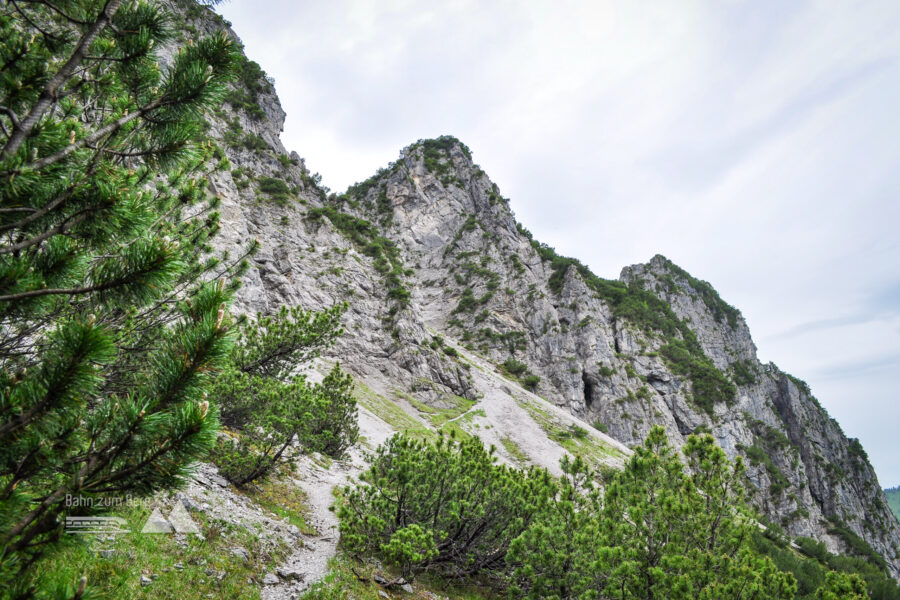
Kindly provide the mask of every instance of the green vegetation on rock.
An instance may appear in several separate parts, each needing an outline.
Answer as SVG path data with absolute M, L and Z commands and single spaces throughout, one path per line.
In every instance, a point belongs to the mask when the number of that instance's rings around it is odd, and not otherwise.
M 752 360 L 748 360 L 735 361 L 728 366 L 731 373 L 733 382 L 739 386 L 748 386 L 753 385 L 759 381 L 759 374 L 756 366 Z
M 390 240 L 382 236 L 371 222 L 340 211 L 329 205 L 307 210 L 307 219 L 315 223 L 327 218 L 335 228 L 353 242 L 362 253 L 373 258 L 374 267 L 385 279 L 388 297 L 396 302 L 396 306 L 392 308 L 392 314 L 409 303 L 411 295 L 403 283 L 404 270 L 398 247 Z
M 741 314 L 739 310 L 725 302 L 708 282 L 696 279 L 683 269 L 664 257 L 657 255 L 656 259 L 662 260 L 669 273 L 684 280 L 694 293 L 698 294 L 718 324 L 725 320 L 732 329 L 736 327 Z M 668 285 L 669 291 L 673 291 L 677 288 L 674 280 L 670 277 L 663 279 Z
M 284 180 L 274 177 L 262 176 L 257 179 L 259 186 L 259 191 L 265 194 L 271 199 L 280 205 L 284 206 L 296 197 L 293 191 Z
M 257 63 L 239 54 L 238 69 L 238 80 L 225 96 L 225 100 L 236 110 L 242 110 L 254 120 L 263 120 L 267 115 L 259 103 L 259 97 L 261 93 L 274 91 L 272 81 Z
M 471 159 L 471 153 L 467 146 L 452 136 L 445 135 L 434 139 L 419 140 L 413 148 L 422 148 L 425 168 L 439 179 L 444 186 L 455 185 L 462 188 L 463 183 L 454 173 L 455 169 L 450 159 L 450 152 L 453 147 L 459 147 L 467 158 Z

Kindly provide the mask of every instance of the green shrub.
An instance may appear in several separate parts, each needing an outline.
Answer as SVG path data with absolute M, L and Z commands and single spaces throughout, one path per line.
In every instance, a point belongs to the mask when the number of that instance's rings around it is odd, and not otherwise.
M 535 391 L 542 377 L 534 374 L 530 374 L 522 378 L 521 381 L 522 385 L 527 389 L 531 391 Z
M 582 440 L 588 438 L 588 431 L 582 427 L 573 424 L 573 425 L 568 426 L 573 438 Z
M 222 366 L 231 346 L 229 305 L 241 270 L 236 261 L 222 262 L 210 243 L 219 227 L 217 204 L 206 191 L 213 166 L 223 157 L 207 137 L 205 124 L 232 78 L 236 47 L 222 32 L 197 37 L 190 46 L 176 43 L 170 23 L 178 12 L 171 3 L 70 1 L 0 4 L 0 274 L 0 571 L 0 598 L 97 598 L 100 594 L 78 563 L 54 568 L 53 557 L 80 546 L 83 551 L 96 536 L 71 536 L 63 527 L 68 517 L 101 515 L 126 497 L 148 498 L 187 483 L 193 466 L 214 443 L 219 426 L 213 397 L 208 397 L 210 376 Z M 92 500 L 93 509 L 64 502 L 70 494 Z M 35 567 L 45 552 L 45 569 Z M 103 576 L 117 573 L 107 566 Z
M 621 600 L 644 598 L 756 598 L 770 600 L 838 600 L 845 590 L 883 600 L 894 597 L 895 584 L 861 559 L 828 555 L 813 541 L 798 540 L 800 548 L 828 563 L 821 564 L 792 551 L 773 524 L 770 539 L 760 532 L 745 502 L 743 462 L 730 463 L 709 434 L 690 436 L 680 454 L 668 444 L 664 431 L 657 426 L 620 471 L 607 466 L 595 475 L 580 458 L 563 458 L 559 481 L 538 469 L 523 471 L 499 465 L 476 437 L 459 443 L 442 437 L 435 443 L 419 442 L 399 434 L 377 449 L 373 464 L 356 487 L 344 489 L 338 509 L 343 548 L 351 555 L 364 560 L 375 555 L 409 579 L 423 571 L 467 584 L 490 585 L 491 597 L 538 599 L 615 598 Z M 830 568 L 863 576 L 865 583 L 856 577 L 825 575 Z M 593 482 L 598 476 L 606 484 L 602 495 Z M 565 435 L 581 435 L 572 427 Z
M 734 400 L 736 392 L 735 385 L 724 376 L 705 355 L 692 353 L 685 344 L 680 341 L 672 341 L 661 348 L 660 352 L 671 369 L 677 374 L 686 376 L 691 380 L 694 403 L 709 415 L 714 416 L 713 408 L 716 403 L 723 402 L 730 405 Z
M 245 111 L 249 117 L 255 120 L 263 120 L 267 115 L 258 102 L 261 93 L 272 91 L 272 81 L 256 62 L 241 56 L 238 67 L 238 79 L 233 88 L 226 94 L 225 99 L 234 109 Z
M 738 444 L 737 448 L 745 453 L 750 462 L 755 465 L 763 465 L 770 478 L 771 484 L 770 492 L 774 497 L 779 495 L 791 485 L 781 470 L 773 463 L 769 454 L 765 449 L 755 444 L 750 447 Z
M 268 150 L 269 146 L 265 140 L 259 135 L 252 133 L 248 133 L 243 136 L 239 144 L 246 149 L 252 151 Z
M 361 477 L 363 484 L 345 490 L 338 511 L 342 544 L 352 556 L 375 555 L 402 569 L 408 579 L 426 570 L 436 574 L 455 577 L 471 577 L 505 570 L 506 551 L 513 539 L 523 531 L 554 490 L 552 479 L 542 470 L 521 471 L 497 464 L 492 448 L 489 452 L 477 438 L 459 441 L 443 437 L 434 443 L 419 441 L 397 434 L 377 449 L 371 467 Z
M 455 146 L 460 147 L 464 154 L 471 159 L 471 153 L 467 147 L 454 137 L 445 135 L 435 139 L 421 140 L 416 145 L 422 148 L 425 168 L 439 179 L 444 186 L 453 184 L 461 188 L 464 183 L 453 174 L 453 166 L 449 159 L 451 149 Z
M 851 459 L 866 463 L 868 462 L 868 456 L 858 438 L 848 438 L 848 453 Z
M 451 313 L 456 314 L 463 312 L 472 312 L 477 307 L 478 303 L 471 288 L 466 288 L 463 292 L 461 297 L 457 305 Z
M 696 279 L 684 270 L 667 259 L 663 259 L 666 267 L 671 274 L 684 279 L 690 288 L 699 296 L 713 316 L 716 322 L 721 323 L 724 319 L 732 329 L 736 327 L 741 314 L 739 310 L 725 302 L 708 282 Z M 670 288 L 674 288 L 674 284 L 670 282 Z
M 281 154 L 277 157 L 281 165 L 286 168 L 290 166 L 299 166 L 299 161 L 286 154 Z
M 338 322 L 347 305 L 339 305 L 329 310 L 315 313 L 295 308 L 291 310 L 284 308 L 276 315 L 249 322 L 242 327 L 239 342 L 232 353 L 230 364 L 215 378 L 212 393 L 220 402 L 222 422 L 241 434 L 235 439 L 220 438 L 211 455 L 223 475 L 237 485 L 242 486 L 266 477 L 278 464 L 295 456 L 292 441 L 299 441 L 300 451 L 317 452 L 338 458 L 356 441 L 358 434 L 356 404 L 351 392 L 353 380 L 336 365 L 320 384 L 311 385 L 303 378 L 289 375 L 297 365 L 314 358 L 342 332 Z
M 511 375 L 517 376 L 522 374 L 528 370 L 527 366 L 524 362 L 519 361 L 512 357 L 508 357 L 505 362 L 504 360 L 503 366 Z
M 840 537 L 845 544 L 852 555 L 866 559 L 883 571 L 887 572 L 887 564 L 882 556 L 875 551 L 869 544 L 853 531 L 844 523 L 832 518 L 832 525 L 827 529 L 828 533 Z
M 732 379 L 736 385 L 743 386 L 747 386 L 755 384 L 758 380 L 758 373 L 752 360 L 748 360 L 736 361 L 729 366 L 732 375 Z
M 760 532 L 754 532 L 752 539 L 754 550 L 771 558 L 780 571 L 792 573 L 796 579 L 798 587 L 796 597 L 803 600 L 817 598 L 816 591 L 825 585 L 827 572 L 831 570 L 860 576 L 866 583 L 869 597 L 875 600 L 893 600 L 900 597 L 900 586 L 875 564 L 864 558 L 831 554 L 826 549 L 823 543 L 808 538 L 798 537 L 794 541 L 799 548 L 799 554 L 788 548 L 777 547 Z
M 510 547 L 508 561 L 512 569 L 510 597 L 531 599 L 613 598 L 623 600 L 646 598 L 749 598 L 793 600 L 793 577 L 776 572 L 772 562 L 751 553 L 747 541 L 754 526 L 743 517 L 742 490 L 743 471 L 740 464 L 731 465 L 710 436 L 691 436 L 683 452 L 692 474 L 688 475 L 677 453 L 667 444 L 664 431 L 656 426 L 621 472 L 604 475 L 609 478 L 602 496 L 592 483 L 593 475 L 580 460 L 563 460 L 560 488 L 548 507 Z M 748 597 L 743 590 L 754 590 Z
M 617 373 L 615 368 L 601 364 L 600 363 L 598 370 L 598 375 L 604 378 L 608 378 Z
M 292 191 L 284 180 L 277 178 L 265 176 L 257 177 L 259 186 L 259 190 L 281 205 L 284 205 L 294 198 Z
M 509 352 L 514 352 L 518 350 L 523 350 L 527 348 L 526 335 L 525 331 L 511 331 L 500 333 L 488 327 L 484 328 L 478 330 L 477 335 L 478 339 L 495 344 L 503 345 Z
M 418 523 L 414 523 L 393 532 L 388 542 L 381 546 L 380 551 L 389 562 L 398 566 L 402 577 L 406 580 L 410 580 L 419 566 L 438 557 L 439 553 L 433 530 L 421 527 Z

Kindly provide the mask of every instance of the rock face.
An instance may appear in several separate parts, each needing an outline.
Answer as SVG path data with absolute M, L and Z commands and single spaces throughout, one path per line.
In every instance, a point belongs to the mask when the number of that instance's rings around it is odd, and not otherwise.
M 285 304 L 319 309 L 347 300 L 346 332 L 329 356 L 355 375 L 370 397 L 361 403 L 366 421 L 376 416 L 396 430 L 410 425 L 382 404 L 389 401 L 401 407 L 413 425 L 428 424 L 429 411 L 446 411 L 466 400 L 480 403 L 479 415 L 460 425 L 498 445 L 501 457 L 512 462 L 554 457 L 572 449 L 546 419 L 572 427 L 583 421 L 591 439 L 609 449 L 610 465 L 624 457 L 622 446 L 638 445 L 653 425 L 661 423 L 676 446 L 694 431 L 710 431 L 731 458 L 743 455 L 760 512 L 791 535 L 822 539 L 832 551 L 845 551 L 852 536 L 858 536 L 886 559 L 895 577 L 900 577 L 900 526 L 891 513 L 860 443 L 846 437 L 801 381 L 760 360 L 743 317 L 710 287 L 658 255 L 645 264 L 626 267 L 617 281 L 600 280 L 578 262 L 558 256 L 516 222 L 508 201 L 472 159 L 469 148 L 451 137 L 420 141 L 404 149 L 395 163 L 340 195 L 329 194 L 296 153 L 287 153 L 279 139 L 284 115 L 272 88 L 249 63 L 235 89 L 257 91 L 232 95 L 211 122 L 211 133 L 222 148 L 227 168 L 210 177 L 210 190 L 221 199 L 222 231 L 216 243 L 237 258 L 254 238 L 260 244 L 234 306 L 240 311 L 266 314 Z M 529 412 L 558 451 L 549 452 L 515 439 L 514 404 Z M 184 12 L 187 26 L 203 33 L 230 28 L 208 10 Z M 574 416 L 570 423 L 554 412 L 525 406 L 532 398 L 520 385 Z

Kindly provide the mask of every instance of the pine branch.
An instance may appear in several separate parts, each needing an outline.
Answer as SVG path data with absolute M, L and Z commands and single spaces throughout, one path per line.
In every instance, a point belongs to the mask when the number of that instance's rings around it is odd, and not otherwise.
M 28 216 L 16 222 L 6 225 L 0 226 L 0 231 L 5 231 L 13 229 L 20 229 L 41 218 L 46 215 L 71 197 L 74 192 L 74 186 L 70 186 L 65 192 L 61 194 L 54 200 L 40 209 L 19 209 L 33 211 Z
M 120 6 L 122 0 L 107 0 L 98 18 L 81 38 L 67 61 L 49 80 L 42 91 L 38 100 L 29 112 L 22 120 L 19 126 L 14 128 L 13 132 L 0 152 L 0 157 L 9 158 L 15 154 L 33 130 L 41 118 L 56 101 L 57 90 L 63 86 L 87 53 L 88 48 L 110 22 L 113 16 Z
M 12 173 L 21 173 L 27 170 L 37 170 L 51 165 L 61 160 L 77 150 L 89 144 L 93 144 L 105 136 L 118 130 L 126 124 L 137 118 L 141 117 L 163 105 L 162 97 L 145 106 L 127 114 L 99 129 L 92 134 L 77 140 L 60 151 L 27 165 L 20 169 L 13 170 Z
M 90 207 L 77 212 L 70 216 L 61 224 L 48 230 L 41 234 L 22 241 L 16 244 L 9 246 L 0 247 L 0 255 L 13 253 L 35 246 L 56 235 L 65 233 L 69 228 L 82 222 L 88 217 L 89 213 L 99 209 L 99 207 Z
M 47 2 L 43 0 L 18 0 L 24 4 L 37 4 L 48 7 L 68 21 L 75 24 L 85 26 L 91 25 L 91 22 L 78 19 L 69 15 L 51 2 Z

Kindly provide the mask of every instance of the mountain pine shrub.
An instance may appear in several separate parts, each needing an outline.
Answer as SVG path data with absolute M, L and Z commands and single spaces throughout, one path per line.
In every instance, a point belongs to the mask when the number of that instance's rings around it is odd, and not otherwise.
M 690 436 L 683 453 L 692 474 L 687 473 L 677 453 L 668 444 L 663 430 L 656 426 L 619 474 L 614 476 L 602 495 L 594 489 L 584 463 L 564 461 L 561 492 L 550 506 L 513 545 L 508 559 L 514 567 L 513 588 L 525 598 L 612 598 L 621 600 L 643 598 L 793 598 L 795 586 L 792 576 L 779 573 L 770 560 L 754 555 L 747 543 L 752 526 L 743 504 L 743 464 L 739 461 L 732 466 L 710 436 Z
M 545 471 L 536 469 L 524 471 L 497 464 L 493 449 L 487 450 L 476 437 L 460 441 L 443 436 L 436 442 L 418 441 L 401 434 L 394 437 L 377 449 L 371 467 L 362 476 L 362 484 L 345 490 L 339 511 L 342 546 L 353 556 L 377 555 L 400 569 L 404 577 L 410 578 L 425 571 L 453 578 L 466 578 L 484 574 L 505 572 L 506 553 L 512 541 L 525 530 L 556 490 L 556 484 Z
M 339 459 L 358 437 L 356 402 L 352 395 L 352 379 L 336 365 L 320 384 L 311 384 L 303 377 L 293 373 L 297 366 L 314 359 L 341 334 L 340 319 L 346 309 L 346 303 L 319 312 L 283 307 L 277 314 L 243 324 L 228 365 L 214 383 L 213 392 L 221 405 L 223 423 L 240 434 L 236 437 L 220 437 L 212 456 L 225 477 L 237 485 L 242 486 L 265 477 L 281 462 L 293 457 L 300 451 L 321 453 Z

